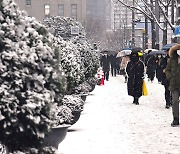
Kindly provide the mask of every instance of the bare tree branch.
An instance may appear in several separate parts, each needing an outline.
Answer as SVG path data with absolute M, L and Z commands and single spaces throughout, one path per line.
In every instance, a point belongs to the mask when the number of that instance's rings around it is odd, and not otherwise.
M 166 7 L 166 6 L 162 0 L 158 0 L 158 3 L 160 3 L 164 6 L 162 7 Z
M 133 11 L 135 9 L 139 11 L 146 16 L 149 20 L 153 20 L 150 15 L 147 14 L 147 12 L 135 7 L 136 6 L 131 6 L 125 3 L 120 0 L 117 1 L 119 2 L 125 6 Z
M 168 23 L 172 30 L 175 28 L 175 27 L 168 18 L 168 17 L 160 5 L 159 1 L 158 3 L 159 7 L 160 8 L 165 19 Z
M 134 6 L 131 6 L 125 3 L 120 0 L 117 1 L 119 2 L 125 6 L 132 10 L 135 9 L 142 13 L 143 14 L 150 20 L 154 20 L 156 22 L 158 26 L 161 30 L 165 30 L 160 24 L 160 23 L 157 19 L 155 15 L 152 11 L 150 6 L 154 5 L 153 4 L 149 4 L 147 1 L 143 0 L 141 0 L 145 6 L 147 10 L 143 10 L 143 9 L 137 2 L 138 1 L 134 1 L 137 3 L 136 4 L 140 7 L 138 8 Z M 162 8 L 163 6 L 164 8 L 169 6 L 171 1 L 172 0 L 168 0 L 167 4 L 166 2 L 165 4 L 162 0 L 158 0 L 158 2 L 159 6 L 162 11 L 164 17 L 167 22 L 171 28 L 172 29 L 174 29 L 174 25 L 172 25 L 172 24 L 168 18 L 166 14 Z M 150 14 L 147 13 L 149 12 Z
M 172 0 L 170 0 L 167 2 L 167 6 L 169 6 Z

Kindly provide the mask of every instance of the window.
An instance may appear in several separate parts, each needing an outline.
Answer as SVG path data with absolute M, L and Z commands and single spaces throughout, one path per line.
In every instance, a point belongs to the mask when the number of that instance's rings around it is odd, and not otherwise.
M 31 0 L 26 0 L 26 5 L 29 5 L 27 6 L 31 5 Z
M 49 4 L 45 4 L 44 6 L 45 10 L 44 8 L 45 13 L 44 11 L 45 14 L 45 17 L 49 17 L 50 15 L 50 5 Z
M 73 19 L 77 19 L 77 4 L 71 4 L 71 16 Z
M 64 16 L 64 4 L 59 4 L 58 7 L 58 15 L 60 16 Z

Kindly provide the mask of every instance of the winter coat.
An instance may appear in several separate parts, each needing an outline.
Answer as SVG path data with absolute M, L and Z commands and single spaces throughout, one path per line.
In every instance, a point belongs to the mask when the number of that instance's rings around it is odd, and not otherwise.
M 172 92 L 176 90 L 179 90 L 180 93 L 180 63 L 178 63 L 178 56 L 176 51 L 179 50 L 180 50 L 180 44 L 176 44 L 178 45 L 174 45 L 171 49 L 170 47 L 169 53 L 170 59 L 167 64 L 167 66 L 165 72 L 170 84 L 169 87 L 169 88 Z
M 108 55 L 106 57 L 105 55 L 101 57 L 101 66 L 104 72 L 108 72 L 110 69 L 110 59 Z
M 160 67 L 161 69 L 160 74 L 162 81 L 161 80 L 162 85 L 164 85 L 168 86 L 169 84 L 169 82 L 164 71 L 167 65 L 168 58 L 166 57 L 162 59 L 160 63 Z
M 116 60 L 117 62 L 116 55 L 110 55 L 109 60 L 110 58 L 110 63 L 112 68 L 116 68 L 117 64 L 116 66 L 117 63 Z
M 130 95 L 134 97 L 138 97 L 142 96 L 142 88 L 144 73 L 144 63 L 140 60 L 136 63 L 131 62 L 133 61 L 128 62 L 127 66 L 126 71 L 128 75 L 128 81 L 127 85 L 128 89 L 128 95 Z
M 146 63 L 147 67 L 147 74 L 150 74 L 155 72 L 157 65 L 155 56 L 150 56 L 147 61 Z

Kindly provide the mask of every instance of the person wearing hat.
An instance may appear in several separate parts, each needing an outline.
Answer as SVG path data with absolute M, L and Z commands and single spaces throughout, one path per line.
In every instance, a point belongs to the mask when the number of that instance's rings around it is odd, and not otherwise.
M 130 55 L 130 60 L 127 65 L 126 70 L 128 77 L 127 87 L 128 89 L 128 95 L 133 96 L 134 100 L 133 101 L 134 104 L 139 105 L 139 99 L 142 95 L 142 87 L 144 75 L 144 64 L 140 59 L 140 54 L 139 56 L 138 51 L 133 51 L 133 49 Z
M 169 81 L 169 88 L 171 92 L 172 96 L 172 106 L 173 122 L 171 124 L 172 127 L 178 126 L 179 124 L 179 106 L 180 88 L 180 44 L 177 44 L 170 48 L 169 53 L 170 58 L 167 64 L 165 71 L 167 78 Z

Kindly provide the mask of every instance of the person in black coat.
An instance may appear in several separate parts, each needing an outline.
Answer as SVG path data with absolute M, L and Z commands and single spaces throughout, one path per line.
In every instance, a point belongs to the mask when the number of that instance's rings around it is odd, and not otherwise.
M 108 54 L 107 53 L 106 51 L 102 57 L 101 56 L 100 63 L 104 73 L 104 77 L 107 82 L 109 79 L 110 64 L 110 59 Z
M 111 69 L 111 74 L 112 76 L 116 76 L 117 72 L 117 63 L 116 54 L 112 55 L 110 55 L 110 59 Z
M 166 104 L 165 108 L 169 109 L 169 107 L 170 107 L 172 103 L 171 98 L 171 93 L 169 89 L 169 82 L 167 78 L 165 73 L 165 69 L 167 65 L 168 60 L 168 56 L 165 57 L 164 56 L 160 63 L 161 70 L 160 74 L 161 73 L 160 77 L 161 75 L 161 84 L 164 85 L 165 91 L 165 98 Z
M 142 95 L 142 87 L 144 75 L 144 63 L 141 61 L 139 55 L 138 57 L 138 52 L 133 52 L 133 50 L 130 56 L 130 60 L 127 65 L 126 71 L 128 76 L 127 89 L 128 87 L 128 95 L 133 96 L 134 98 L 133 104 L 134 103 L 136 103 L 134 104 L 139 105 L 139 99 Z
M 151 55 L 148 59 L 146 63 L 147 67 L 147 69 L 146 73 L 149 80 L 151 80 L 151 83 L 154 79 L 157 66 L 156 60 L 157 60 L 155 56 L 156 55 Z
M 163 70 L 161 66 L 161 62 L 163 59 L 162 55 L 158 55 L 156 61 L 157 65 L 156 70 L 156 77 L 158 81 L 158 83 L 161 83 L 162 81 L 162 74 Z

